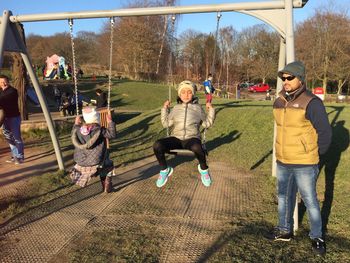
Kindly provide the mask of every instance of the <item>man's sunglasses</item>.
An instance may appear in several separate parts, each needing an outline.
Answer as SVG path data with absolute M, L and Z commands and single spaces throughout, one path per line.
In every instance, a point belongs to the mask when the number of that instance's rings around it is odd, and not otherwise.
M 287 80 L 290 81 L 294 79 L 296 77 L 294 76 L 283 77 L 282 75 L 281 80 L 283 81 Z

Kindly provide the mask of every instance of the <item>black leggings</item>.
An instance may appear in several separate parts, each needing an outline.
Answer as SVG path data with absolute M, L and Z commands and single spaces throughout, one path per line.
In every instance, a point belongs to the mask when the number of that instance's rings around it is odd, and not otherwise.
M 177 149 L 187 149 L 193 152 L 198 160 L 201 168 L 203 170 L 209 169 L 206 162 L 206 156 L 204 151 L 202 147 L 201 140 L 197 138 L 192 138 L 185 140 L 181 140 L 175 137 L 167 137 L 158 140 L 154 143 L 153 147 L 154 153 L 157 159 L 162 170 L 167 168 L 167 163 L 165 157 L 165 153 L 169 153 L 170 150 Z

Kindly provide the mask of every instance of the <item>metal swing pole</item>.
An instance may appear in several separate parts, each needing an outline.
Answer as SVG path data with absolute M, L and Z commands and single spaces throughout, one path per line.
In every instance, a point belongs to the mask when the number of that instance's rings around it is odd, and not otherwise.
M 33 69 L 31 60 L 30 60 L 27 49 L 23 41 L 18 34 L 15 34 L 16 42 L 19 46 L 21 51 L 19 51 L 22 58 L 31 80 L 36 93 L 44 115 L 51 138 L 59 169 L 64 171 L 65 169 L 58 139 L 56 134 L 55 129 L 47 104 L 45 97 L 40 87 L 40 85 L 36 75 Z M 3 16 L 1 21 L 0 34 L 0 67 L 2 67 L 2 62 L 5 43 L 6 30 L 12 30 L 8 27 L 10 26 L 9 21 L 9 17 L 12 13 L 9 11 L 4 11 Z

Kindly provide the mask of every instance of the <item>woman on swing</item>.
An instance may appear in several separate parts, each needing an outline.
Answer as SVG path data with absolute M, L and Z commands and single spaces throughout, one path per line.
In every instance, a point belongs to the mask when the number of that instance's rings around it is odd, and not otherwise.
M 185 80 L 178 85 L 178 105 L 177 103 L 169 114 L 170 100 L 165 101 L 162 109 L 161 110 L 161 121 L 164 128 L 172 127 L 173 129 L 172 136 L 160 139 L 155 142 L 153 146 L 154 153 L 159 163 L 161 170 L 156 183 L 157 187 L 161 187 L 165 185 L 169 177 L 173 172 L 173 168 L 167 165 L 165 154 L 175 149 L 187 149 L 193 152 L 198 160 L 199 161 L 198 170 L 201 176 L 201 180 L 205 187 L 209 187 L 211 184 L 211 179 L 208 166 L 206 160 L 206 155 L 205 151 L 202 147 L 200 132 L 201 123 L 203 127 L 208 128 L 213 124 L 215 117 L 215 111 L 210 102 L 205 104 L 209 114 L 206 114 L 202 107 L 198 102 L 198 98 L 195 97 L 196 87 L 191 81 Z

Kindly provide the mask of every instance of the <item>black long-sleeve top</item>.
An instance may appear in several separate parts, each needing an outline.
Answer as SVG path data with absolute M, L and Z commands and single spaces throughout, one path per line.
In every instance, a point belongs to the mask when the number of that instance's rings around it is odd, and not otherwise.
M 328 149 L 331 143 L 332 137 L 332 129 L 329 123 L 328 116 L 325 110 L 325 108 L 321 100 L 319 99 L 312 99 L 309 103 L 306 110 L 306 117 L 312 124 L 316 131 L 318 135 L 318 143 L 319 153 L 320 155 L 325 154 Z
M 0 105 L 3 109 L 5 113 L 5 117 L 8 118 L 12 117 L 16 117 L 20 115 L 18 104 L 18 93 L 16 89 L 11 86 L 8 87 L 0 93 Z

